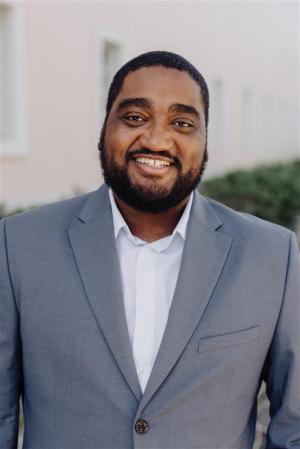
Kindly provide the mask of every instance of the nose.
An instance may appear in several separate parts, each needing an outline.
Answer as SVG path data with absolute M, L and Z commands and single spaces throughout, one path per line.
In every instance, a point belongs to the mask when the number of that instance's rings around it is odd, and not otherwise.
M 171 149 L 173 145 L 173 141 L 169 130 L 165 128 L 164 124 L 155 123 L 150 126 L 146 129 L 143 132 L 139 139 L 139 142 L 142 148 L 143 147 L 153 151 L 166 151 Z

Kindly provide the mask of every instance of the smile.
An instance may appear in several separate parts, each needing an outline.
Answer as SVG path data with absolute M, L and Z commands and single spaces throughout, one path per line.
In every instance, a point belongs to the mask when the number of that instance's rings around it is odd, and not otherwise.
M 161 168 L 166 167 L 170 165 L 170 162 L 163 160 L 155 159 L 144 157 L 139 157 L 134 160 L 140 164 L 146 165 L 150 167 Z
M 160 177 L 166 174 L 174 168 L 174 164 L 170 161 L 165 159 L 154 158 L 146 156 L 137 156 L 132 158 L 132 162 L 139 173 L 145 176 L 156 176 Z

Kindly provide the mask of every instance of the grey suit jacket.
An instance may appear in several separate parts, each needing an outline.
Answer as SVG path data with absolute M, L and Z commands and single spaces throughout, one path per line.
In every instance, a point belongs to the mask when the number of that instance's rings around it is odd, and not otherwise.
M 196 193 L 192 207 L 178 280 L 164 336 L 145 393 L 141 394 L 130 345 L 123 303 L 119 266 L 113 232 L 113 225 L 107 187 L 103 185 L 97 191 L 10 217 L 0 223 L 0 449 L 17 449 L 18 401 L 22 394 L 25 419 L 24 449 L 247 449 L 252 447 L 255 430 L 257 395 L 262 379 L 266 379 L 272 418 L 268 433 L 268 449 L 300 449 L 300 293 L 298 249 L 294 235 L 286 229 L 231 210 Z M 136 433 L 134 424 L 140 418 L 148 422 L 148 432 Z

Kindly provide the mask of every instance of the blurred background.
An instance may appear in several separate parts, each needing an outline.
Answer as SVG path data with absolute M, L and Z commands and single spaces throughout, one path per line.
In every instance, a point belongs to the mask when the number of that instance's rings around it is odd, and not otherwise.
M 201 189 L 207 194 L 228 204 L 237 209 L 247 211 L 289 227 L 300 234 L 299 60 L 299 3 L 295 1 L 226 1 L 166 1 L 0 1 L 0 216 L 95 189 L 102 183 L 97 146 L 103 119 L 107 91 L 115 71 L 128 60 L 141 53 L 152 50 L 169 50 L 183 55 L 198 68 L 207 81 L 211 96 L 210 120 L 208 134 L 209 163 Z M 262 390 L 255 448 L 263 447 L 263 437 L 267 423 L 268 407 Z
M 208 141 L 210 157 L 206 179 L 239 168 L 250 168 L 261 163 L 286 162 L 300 157 L 299 142 L 299 4 L 294 1 L 79 1 L 36 1 L 20 2 L 0 0 L 0 159 L 1 180 L 0 201 L 11 208 L 48 202 L 78 192 L 96 189 L 102 181 L 98 160 L 97 145 L 103 118 L 107 90 L 114 73 L 124 62 L 145 51 L 160 49 L 178 52 L 189 60 L 200 70 L 207 81 L 211 94 L 211 110 Z

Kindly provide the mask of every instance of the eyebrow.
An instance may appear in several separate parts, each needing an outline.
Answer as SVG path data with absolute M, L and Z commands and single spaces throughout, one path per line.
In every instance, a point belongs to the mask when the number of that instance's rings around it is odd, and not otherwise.
M 152 101 L 146 98 L 140 97 L 136 97 L 138 98 L 127 98 L 123 100 L 119 103 L 116 111 L 119 112 L 128 107 L 133 106 L 142 108 L 150 110 L 152 106 Z
M 176 104 L 172 104 L 169 109 L 171 112 L 186 113 L 194 115 L 196 118 L 200 120 L 200 114 L 196 108 L 190 105 L 183 104 L 179 103 L 174 103 Z
M 143 108 L 149 110 L 153 107 L 153 103 L 150 99 L 142 97 L 138 97 L 134 98 L 127 98 L 123 100 L 118 104 L 117 109 L 117 113 L 121 112 L 125 108 L 134 106 L 136 107 Z M 169 112 L 186 113 L 191 114 L 200 120 L 200 114 L 196 108 L 190 105 L 179 103 L 173 103 L 169 108 Z

